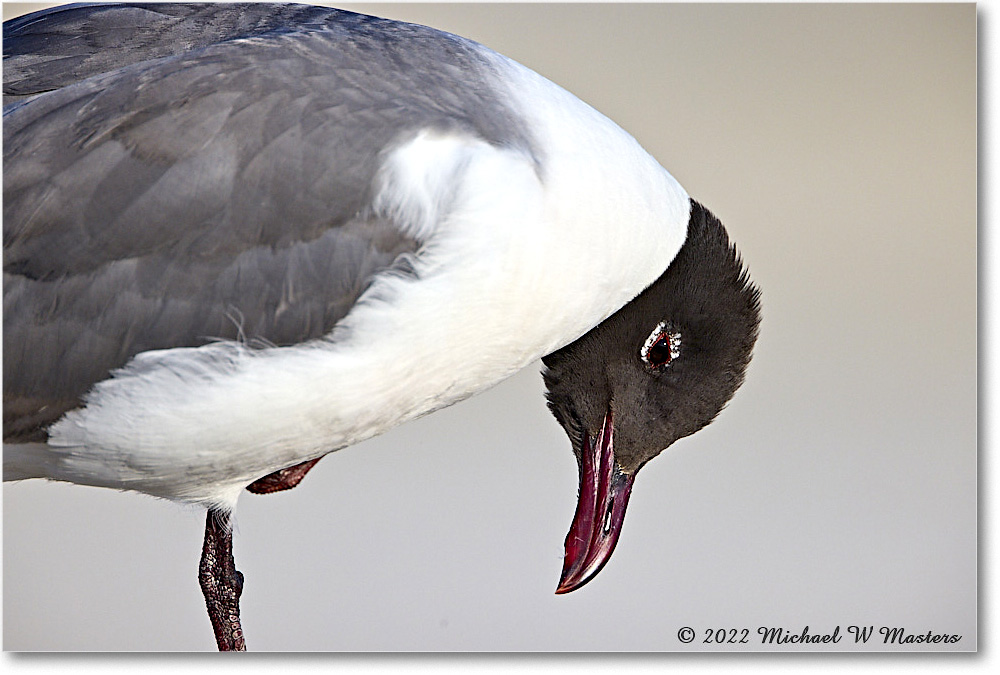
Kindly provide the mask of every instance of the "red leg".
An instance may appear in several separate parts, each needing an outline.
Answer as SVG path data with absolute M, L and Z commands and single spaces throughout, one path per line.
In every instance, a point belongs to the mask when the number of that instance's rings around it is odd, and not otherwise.
M 236 570 L 232 550 L 232 534 L 229 514 L 210 508 L 207 517 L 204 543 L 199 569 L 199 579 L 216 639 L 219 651 L 246 651 L 245 643 L 239 615 L 239 601 L 243 588 L 243 574 Z
M 210 509 L 207 516 L 205 536 L 199 570 L 199 579 L 219 651 L 245 651 L 246 647 L 239 614 L 239 600 L 243 590 L 244 576 L 236 569 L 232 551 L 232 534 L 229 515 L 221 511 Z M 263 477 L 248 486 L 247 490 L 256 494 L 266 494 L 289 489 L 296 486 L 320 458 L 283 469 Z
M 280 470 L 263 477 L 252 483 L 246 489 L 250 492 L 256 494 L 267 494 L 290 489 L 295 487 L 322 457 Z

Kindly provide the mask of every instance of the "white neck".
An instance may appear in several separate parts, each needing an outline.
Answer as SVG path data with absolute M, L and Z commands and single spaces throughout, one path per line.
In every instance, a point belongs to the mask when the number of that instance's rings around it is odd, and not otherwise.
M 379 174 L 374 210 L 427 242 L 416 261 L 416 278 L 393 274 L 381 276 L 327 339 L 293 347 L 253 351 L 232 343 L 145 353 L 92 391 L 86 407 L 68 414 L 50 430 L 50 445 L 66 449 L 62 471 L 78 482 L 98 482 L 190 501 L 231 506 L 243 486 L 268 473 L 357 442 L 488 388 L 535 360 L 577 338 L 636 295 L 664 271 L 684 242 L 689 210 L 687 194 L 632 138 L 591 108 L 532 72 L 498 55 L 513 104 L 528 122 L 538 147 L 539 163 L 517 150 L 498 148 L 471 137 L 426 132 L 391 153 Z

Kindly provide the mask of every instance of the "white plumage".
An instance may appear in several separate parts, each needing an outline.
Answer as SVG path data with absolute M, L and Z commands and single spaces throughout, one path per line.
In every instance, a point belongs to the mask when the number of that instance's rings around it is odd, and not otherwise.
M 580 474 L 578 501 L 556 594 L 571 592 L 592 580 L 615 550 L 637 471 L 671 444 L 711 423 L 742 382 L 760 323 L 759 297 L 723 226 L 621 128 L 572 95 L 521 65 L 463 38 L 416 26 L 332 10 L 292 5 L 80 6 L 5 25 L 5 93 L 4 158 L 5 384 L 4 480 L 42 478 L 126 490 L 209 507 L 198 577 L 220 650 L 245 648 L 238 608 L 244 582 L 232 556 L 231 514 L 243 489 L 262 494 L 294 488 L 320 457 L 483 391 L 542 357 L 548 406 L 569 437 Z M 109 48 L 108 34 L 125 40 Z
M 252 350 L 231 341 L 142 353 L 87 394 L 87 406 L 70 412 L 50 429 L 49 450 L 42 463 L 36 451 L 26 467 L 22 451 L 5 455 L 6 476 L 37 476 L 141 492 L 231 510 L 243 488 L 264 475 L 358 442 L 491 387 L 533 361 L 576 339 L 646 287 L 666 268 L 684 241 L 689 211 L 688 196 L 676 181 L 622 129 L 564 90 L 507 58 L 490 53 L 512 105 L 521 111 L 545 161 L 543 168 L 519 150 L 496 147 L 466 135 L 426 130 L 386 155 L 377 176 L 373 210 L 408 234 L 426 240 L 413 277 L 389 273 L 381 276 L 326 339 L 289 347 Z

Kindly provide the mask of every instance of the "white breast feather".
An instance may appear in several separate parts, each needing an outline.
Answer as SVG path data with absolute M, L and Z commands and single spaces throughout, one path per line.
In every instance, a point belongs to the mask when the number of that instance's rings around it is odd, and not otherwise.
M 661 275 L 684 241 L 689 209 L 687 196 L 674 179 L 617 126 L 555 85 L 503 57 L 493 55 L 510 89 L 510 101 L 530 123 L 542 163 L 515 149 L 495 147 L 472 137 L 426 131 L 389 154 L 377 176 L 374 210 L 427 243 L 416 259 L 416 278 L 395 274 L 380 276 L 327 339 L 292 347 L 252 350 L 235 342 L 143 353 L 89 392 L 86 407 L 69 413 L 50 429 L 50 478 L 126 489 L 213 506 L 232 507 L 241 490 L 258 477 L 356 442 L 481 391 L 588 331 Z

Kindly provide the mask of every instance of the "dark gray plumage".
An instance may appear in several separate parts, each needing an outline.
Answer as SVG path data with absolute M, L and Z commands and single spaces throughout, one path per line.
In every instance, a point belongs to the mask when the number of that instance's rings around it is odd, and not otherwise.
M 664 274 L 616 313 L 577 340 L 543 358 L 549 408 L 566 431 L 576 456 L 581 479 L 577 510 L 566 543 L 563 571 L 557 593 L 571 592 L 591 581 L 607 562 L 616 545 L 635 478 L 642 466 L 676 442 L 711 423 L 743 382 L 760 324 L 760 290 L 753 284 L 721 222 L 693 199 L 686 241 Z
M 592 580 L 614 552 L 637 471 L 655 454 L 712 421 L 743 380 L 759 324 L 759 297 L 723 228 L 629 134 L 546 80 L 472 42 L 427 28 L 332 10 L 284 5 L 114 5 L 54 10 L 5 24 L 4 199 L 5 431 L 4 480 L 44 478 L 141 492 L 208 506 L 199 578 L 219 649 L 245 649 L 238 608 L 244 582 L 232 556 L 231 514 L 243 489 L 260 494 L 294 488 L 322 456 L 484 390 L 543 354 L 550 408 L 570 436 L 579 466 L 580 488 L 557 594 L 571 592 Z M 311 340 L 305 347 L 252 350 L 239 343 L 290 345 Z M 356 305 L 372 282 L 384 302 Z M 217 338 L 240 341 L 189 350 Z M 356 306 L 330 339 L 322 339 Z
M 595 437 L 610 406 L 616 414 L 616 458 L 622 470 L 632 474 L 679 439 L 692 434 L 712 422 L 743 382 L 757 337 L 760 320 L 760 291 L 750 280 L 749 275 L 721 222 L 700 203 L 693 201 L 687 240 L 666 272 L 631 302 L 575 342 L 543 358 L 549 408 L 567 432 L 579 460 L 585 433 Z M 683 356 L 661 371 L 637 358 L 644 341 L 659 320 L 681 336 Z
M 330 10 L 304 5 L 272 5 L 261 3 L 233 5 L 205 4 L 154 4 L 142 3 L 115 7 L 82 4 L 66 5 L 28 14 L 4 23 L 4 105 L 44 92 L 61 88 L 95 75 L 112 71 L 135 63 L 179 54 L 227 40 L 262 35 L 282 28 L 286 25 L 305 24 L 313 20 L 322 21 Z
M 376 272 L 403 265 L 422 243 L 370 215 L 368 202 L 380 156 L 422 128 L 459 129 L 494 144 L 518 147 L 531 154 L 531 141 L 491 85 L 491 73 L 471 42 L 430 29 L 340 11 L 292 5 L 162 5 L 61 8 L 4 24 L 4 125 L 4 439 L 44 439 L 44 427 L 75 406 L 88 388 L 139 352 L 241 337 L 282 345 L 321 337 L 348 312 Z

